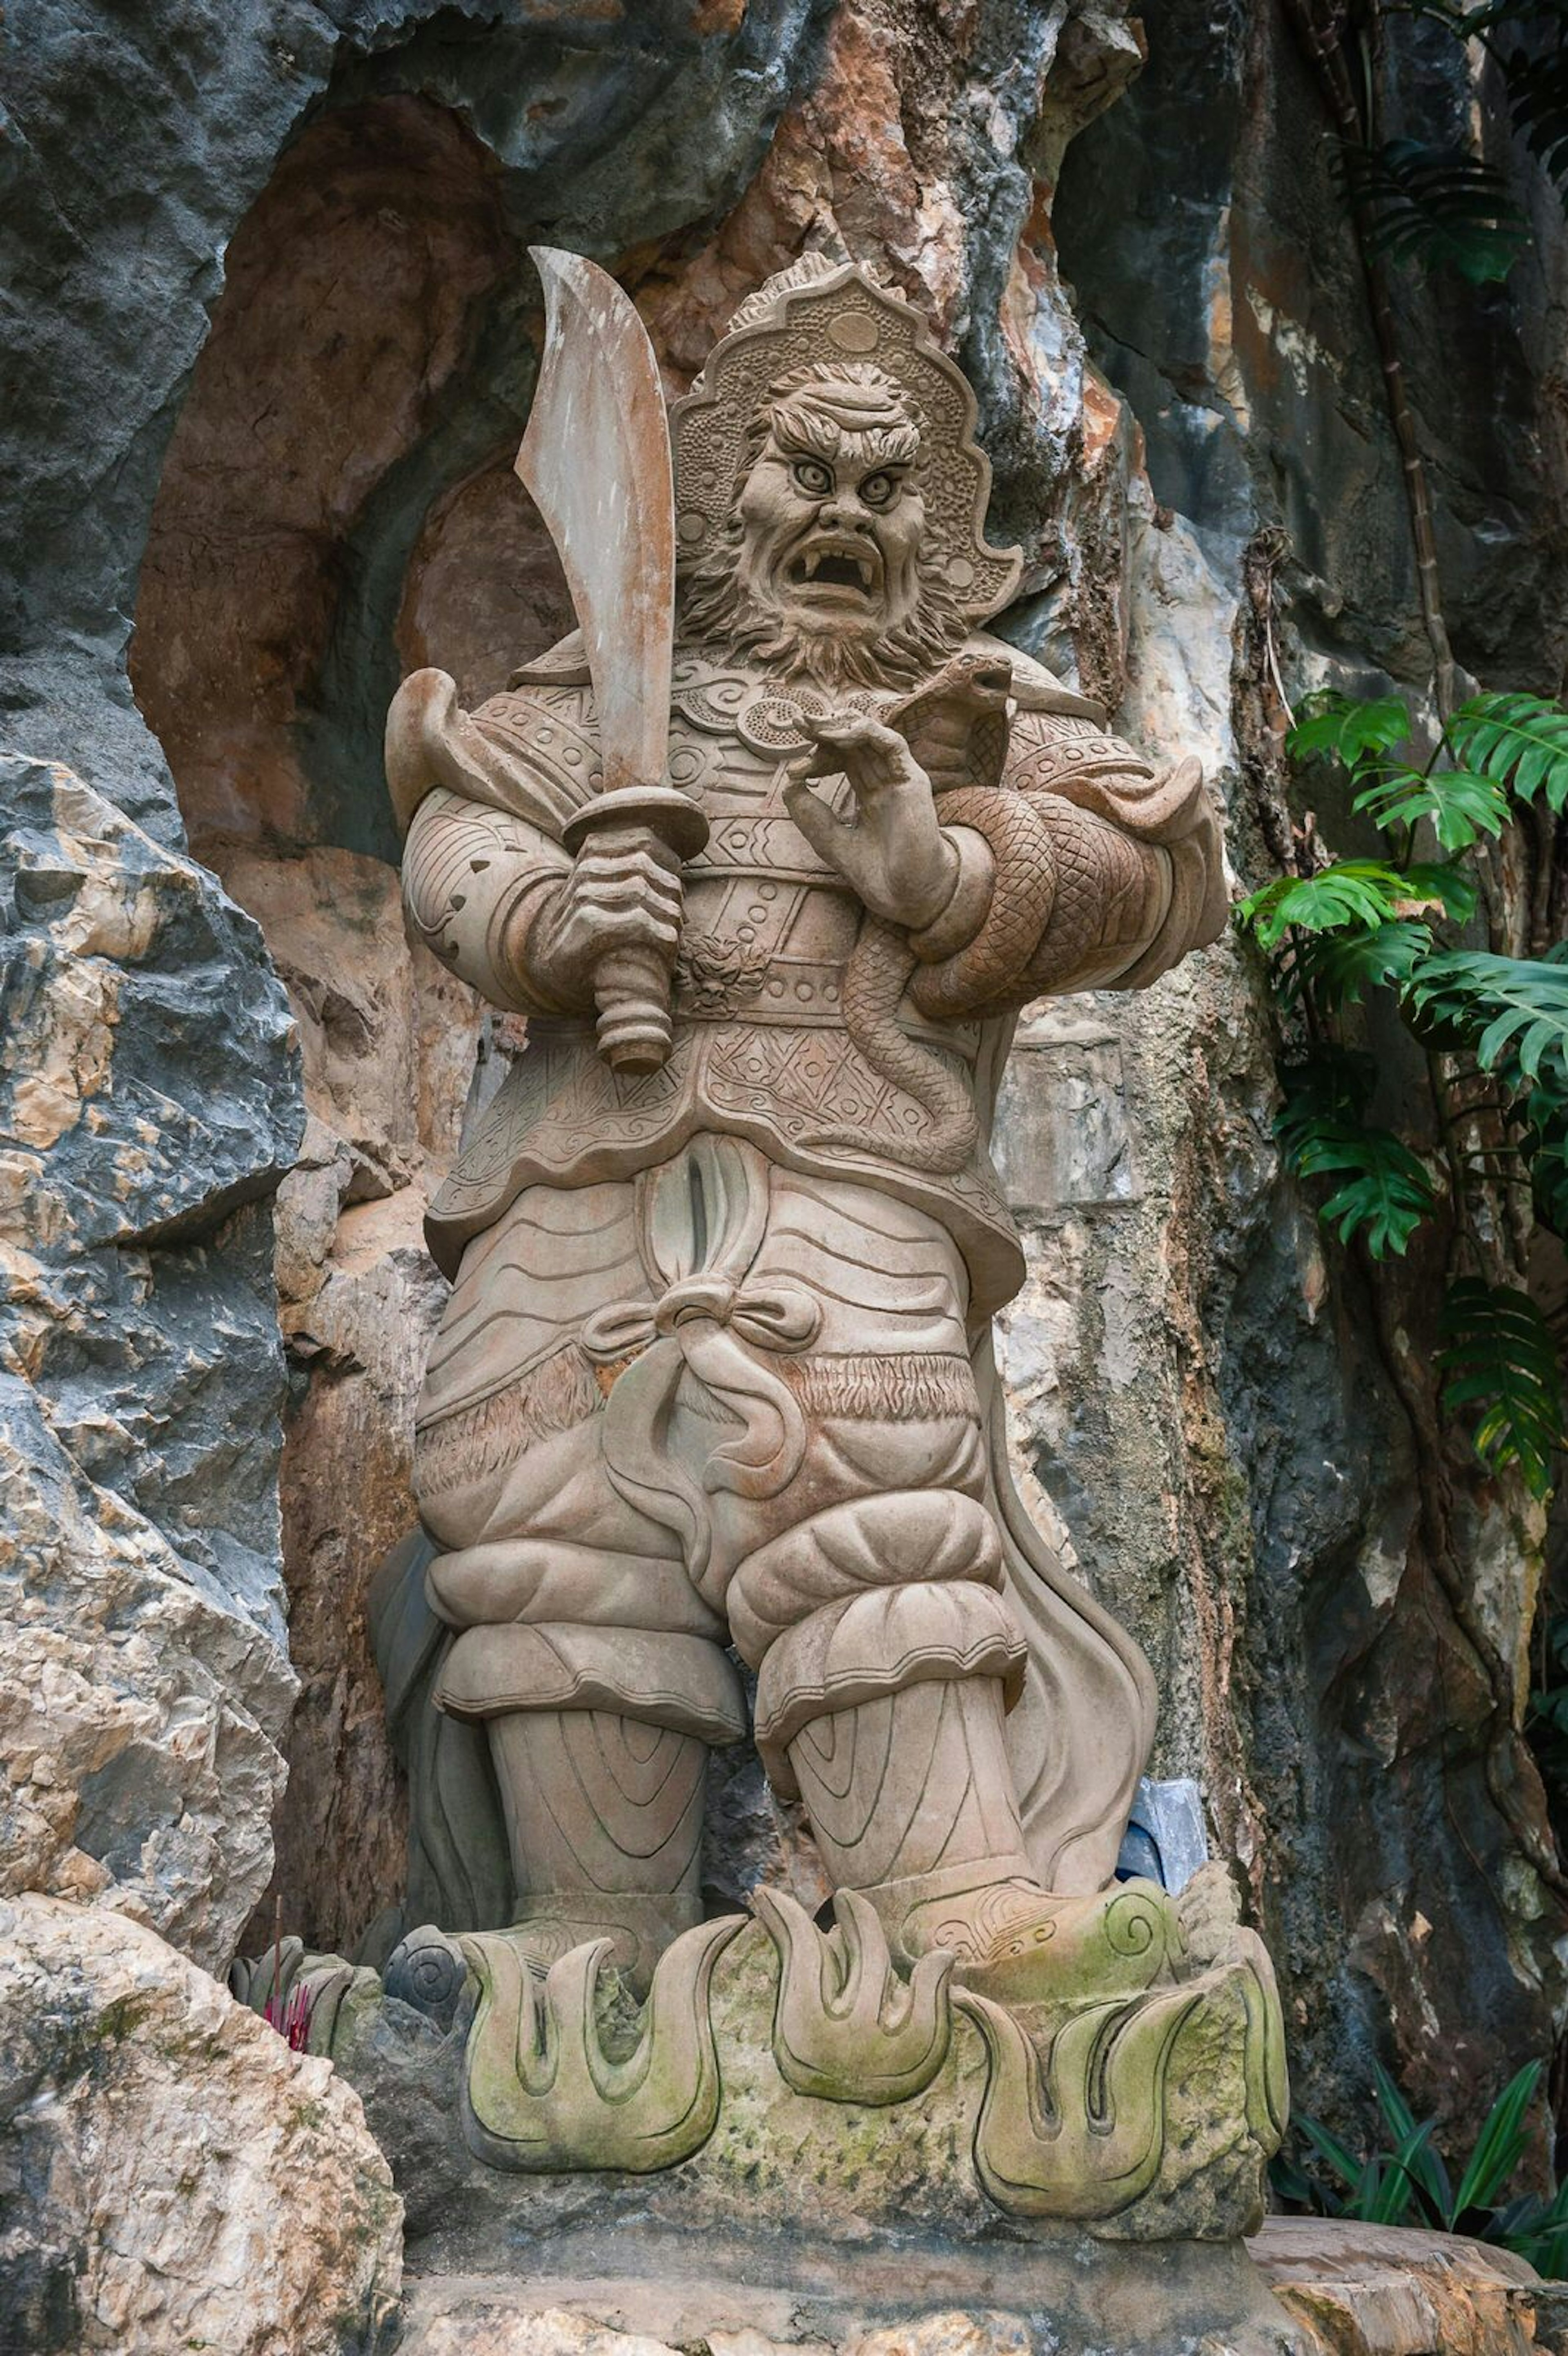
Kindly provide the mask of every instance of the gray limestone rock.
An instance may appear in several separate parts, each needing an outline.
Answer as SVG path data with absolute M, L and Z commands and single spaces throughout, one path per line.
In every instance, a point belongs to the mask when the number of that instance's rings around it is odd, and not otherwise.
M 119 1896 L 200 1960 L 221 1967 L 270 1869 L 269 1812 L 282 1783 L 281 1741 L 293 1692 L 282 1605 L 275 1482 L 282 1367 L 271 1289 L 269 1196 L 293 1155 L 297 1135 L 290 1023 L 254 928 L 200 866 L 153 840 L 93 788 L 59 766 L 12 756 L 3 764 L 5 1000 L 3 1362 L 7 1543 L 0 1559 L 6 1887 Z
M 0 2346 L 33 2356 L 150 2356 L 200 2348 L 247 2356 L 381 2356 L 393 2345 L 401 2268 L 400 2208 L 355 2095 L 325 2062 L 291 2051 L 283 2040 L 151 1931 L 115 1915 L 32 1895 L 0 1902 L 0 2177 L 7 2192 L 0 2232 Z

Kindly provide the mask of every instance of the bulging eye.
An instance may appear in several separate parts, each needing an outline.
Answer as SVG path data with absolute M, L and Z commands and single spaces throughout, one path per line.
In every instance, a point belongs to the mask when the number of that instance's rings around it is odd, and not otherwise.
M 794 461 L 792 471 L 797 486 L 812 498 L 827 497 L 833 489 L 833 477 L 828 466 L 819 462 L 806 457 Z
M 867 477 L 859 486 L 859 495 L 863 503 L 874 509 L 885 508 L 891 502 L 897 488 L 897 480 L 892 475 L 883 472 L 877 472 Z

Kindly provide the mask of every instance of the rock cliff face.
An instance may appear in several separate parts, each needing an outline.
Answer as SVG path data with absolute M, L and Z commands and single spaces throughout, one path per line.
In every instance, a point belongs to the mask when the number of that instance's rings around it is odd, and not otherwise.
M 0 2141 L 8 2195 L 0 2244 L 0 2345 L 35 2356 L 154 2356 L 154 2351 L 214 2349 L 229 2356 L 379 2356 L 393 2343 L 401 2272 L 401 2206 L 354 2091 L 325 2062 L 293 2052 L 272 2029 L 154 1934 L 106 1909 L 85 1922 L 69 1904 L 35 1896 L 0 1903 L 0 2051 L 8 2099 Z
M 402 1807 L 364 1632 L 365 1581 L 408 1522 L 408 1411 L 441 1290 L 419 1243 L 422 1204 L 513 1043 L 401 933 L 378 737 L 400 671 L 437 659 L 474 699 L 563 626 L 563 585 L 511 466 L 541 327 L 523 247 L 531 236 L 592 252 L 623 274 L 678 391 L 739 301 L 808 243 L 871 259 L 929 313 L 975 381 L 997 481 L 992 530 L 1028 553 L 1010 635 L 1107 701 L 1136 742 L 1200 754 L 1228 803 L 1237 873 L 1266 872 L 1282 790 L 1264 658 L 1301 686 L 1424 675 L 1399 471 L 1315 97 L 1280 12 L 1061 0 L 631 0 L 623 10 L 358 0 L 158 0 L 132 13 L 89 0 L 25 0 L 7 15 L 4 241 L 22 330 L 6 403 L 4 574 L 7 1033 L 0 1379 L 15 1409 L 0 1565 L 11 1629 L 0 1671 L 11 1884 L 131 1911 L 205 1965 L 221 1966 L 272 1871 L 289 1926 L 322 1946 L 351 1946 L 399 1897 Z M 1277 1168 L 1270 1023 L 1258 970 L 1226 942 L 1130 1005 L 1105 996 L 1042 1010 L 1019 1033 L 998 1145 L 1032 1267 L 1005 1337 L 1021 1471 L 1091 1583 L 1150 1651 L 1166 1697 L 1155 1771 L 1201 1780 L 1214 1848 L 1240 1858 L 1279 1961 L 1309 2105 L 1344 2112 L 1381 2050 L 1423 2103 L 1464 2113 L 1555 2034 L 1564 1917 L 1520 1844 L 1542 1810 L 1463 1617 L 1520 1680 L 1541 1540 L 1411 1417 L 1425 1271 L 1371 1304 Z M 1460 659 L 1495 682 L 1554 687 L 1562 668 L 1563 519 L 1556 290 L 1564 244 L 1550 221 L 1515 294 L 1413 289 L 1405 315 Z M 808 1863 L 739 1777 L 727 1796 L 726 1890 L 761 1843 Z

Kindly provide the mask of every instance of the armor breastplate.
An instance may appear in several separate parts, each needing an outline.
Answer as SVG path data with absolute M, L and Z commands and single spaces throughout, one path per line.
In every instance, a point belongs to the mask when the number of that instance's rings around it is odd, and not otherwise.
M 718 671 L 697 656 L 677 660 L 673 685 L 668 778 L 698 801 L 711 821 L 709 845 L 686 867 L 686 923 L 673 1001 L 677 1019 L 803 1027 L 841 1028 L 843 975 L 862 920 L 859 902 L 844 880 L 809 844 L 784 809 L 783 787 L 790 761 L 810 748 L 799 714 L 827 714 L 829 700 L 813 687 Z M 906 1027 L 971 1055 L 976 1033 L 975 1025 L 930 1026 L 906 1006 Z M 875 699 L 860 693 L 847 701 L 869 708 Z
M 711 821 L 709 844 L 686 869 L 686 920 L 673 1004 L 677 1019 L 834 1026 L 841 1021 L 842 975 L 858 931 L 860 910 L 841 877 L 821 859 L 789 819 L 781 794 L 788 760 L 806 745 L 792 708 L 774 688 L 709 671 L 688 657 L 678 665 L 673 698 L 669 778 L 697 799 Z
M 674 985 L 675 1044 L 659 1072 L 633 1081 L 613 1076 L 596 1053 L 591 1019 L 530 1020 L 528 1046 L 486 1111 L 433 1206 L 426 1229 L 439 1263 L 451 1272 L 464 1243 L 492 1223 L 524 1183 L 579 1183 L 581 1173 L 627 1175 L 668 1156 L 689 1136 L 709 1129 L 744 1137 L 791 1167 L 874 1182 L 944 1219 L 970 1263 L 976 1303 L 1007 1299 L 1022 1279 L 1016 1237 L 985 1154 L 945 1177 L 907 1172 L 903 1146 L 927 1116 L 895 1087 L 871 1074 L 847 1032 L 842 1005 L 845 971 L 863 920 L 859 898 L 792 823 L 782 797 L 788 764 L 808 743 L 799 730 L 799 706 L 827 712 L 827 697 L 683 658 L 676 665 L 667 777 L 703 809 L 711 829 L 704 851 L 686 863 L 683 937 Z M 529 681 L 520 691 L 496 699 L 474 717 L 527 747 L 542 798 L 574 809 L 592 787 L 565 753 L 592 744 L 592 698 L 585 684 Z M 899 1016 L 902 1029 L 965 1066 L 973 1067 L 982 1038 L 978 1022 L 928 1023 L 905 1001 Z M 865 1145 L 823 1158 L 812 1141 L 819 1130 L 850 1123 Z
M 711 821 L 709 843 L 685 868 L 685 926 L 672 1002 L 677 1021 L 841 1028 L 843 974 L 862 919 L 859 905 L 843 878 L 816 851 L 789 818 L 782 795 L 788 763 L 809 747 L 800 714 L 825 715 L 830 701 L 814 686 L 751 676 L 688 654 L 678 658 L 674 670 L 667 779 L 697 802 Z M 583 748 L 592 746 L 592 694 L 587 687 L 530 685 L 522 694 L 497 699 L 483 710 L 487 726 L 501 725 L 514 748 L 527 744 L 529 763 L 574 798 L 599 782 L 596 762 L 584 765 Z M 973 1054 L 976 1025 L 931 1026 L 906 1006 L 906 1027 L 968 1055 Z M 864 692 L 842 700 L 850 707 L 870 708 L 878 700 Z

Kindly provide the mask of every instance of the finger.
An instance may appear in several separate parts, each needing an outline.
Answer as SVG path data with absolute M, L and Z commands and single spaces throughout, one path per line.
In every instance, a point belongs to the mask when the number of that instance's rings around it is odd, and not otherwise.
M 663 890 L 638 876 L 620 877 L 589 877 L 580 880 L 574 897 L 580 905 L 645 905 L 668 917 L 680 915 L 684 897 L 679 889 Z
M 807 734 L 820 745 L 849 749 L 872 744 L 881 738 L 892 738 L 892 734 L 869 713 L 852 712 L 818 717 L 805 716 L 804 725 Z
M 652 916 L 645 911 L 627 910 L 604 913 L 594 925 L 592 946 L 595 951 L 614 945 L 645 944 L 672 948 L 680 941 L 680 926 Z
M 640 850 L 634 851 L 610 852 L 606 851 L 585 852 L 579 859 L 576 871 L 581 876 L 607 877 L 635 876 L 661 888 L 678 888 L 679 875 L 678 866 L 654 852 Z
M 796 756 L 786 767 L 786 782 L 802 784 L 808 780 L 827 778 L 842 774 L 842 763 L 833 747 L 824 745 L 807 754 Z
M 603 886 L 581 896 L 578 905 L 590 914 L 603 916 L 644 913 L 662 923 L 678 922 L 681 912 L 678 906 L 653 897 L 641 887 L 624 884 Z
M 802 779 L 795 779 L 785 783 L 783 795 L 787 811 L 807 841 L 824 856 L 833 860 L 836 845 L 853 831 Z
M 848 713 L 832 723 L 837 740 L 844 744 L 868 750 L 905 749 L 905 739 L 895 730 L 869 712 Z

